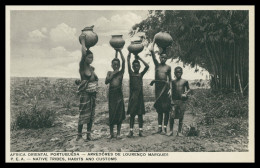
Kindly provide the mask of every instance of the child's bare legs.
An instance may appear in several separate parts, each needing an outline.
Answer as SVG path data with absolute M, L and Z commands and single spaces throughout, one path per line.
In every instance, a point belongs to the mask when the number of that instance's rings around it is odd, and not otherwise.
M 114 131 L 113 133 L 114 125 L 112 123 L 110 126 L 110 138 L 114 138 Z
M 143 115 L 138 115 L 139 129 L 142 128 L 143 128 Z
M 170 130 L 170 132 L 166 135 L 170 136 L 173 136 L 173 131 L 174 123 L 174 119 L 172 118 L 170 118 L 170 124 L 169 122 L 170 126 L 169 124 Z
M 143 125 L 143 115 L 138 115 L 139 129 L 139 136 L 143 136 L 143 129 L 142 131 Z
M 135 119 L 135 115 L 131 115 L 130 118 L 130 131 L 128 135 L 129 139 L 131 137 L 133 137 L 133 130 Z M 143 126 L 143 115 L 138 115 L 139 130 L 139 136 L 143 136 L 142 130 Z
M 133 137 L 133 130 L 135 119 L 135 115 L 131 115 L 130 118 L 130 131 L 127 137 Z
M 83 124 L 78 124 L 78 134 L 76 140 L 77 142 L 81 137 L 82 139 L 82 134 Z
M 120 135 L 121 127 L 122 123 L 121 122 L 117 124 L 117 138 L 121 138 Z
M 167 127 L 169 119 L 169 112 L 166 112 L 164 115 L 164 130 L 163 134 L 167 133 Z
M 133 130 L 135 119 L 135 115 L 131 115 L 130 118 L 130 130 Z
M 178 136 L 183 136 L 181 132 L 182 131 L 183 121 L 183 117 L 179 119 L 178 133 Z
M 163 117 L 163 113 L 159 112 L 158 113 L 158 129 L 157 133 L 161 133 L 162 131 L 162 127 Z

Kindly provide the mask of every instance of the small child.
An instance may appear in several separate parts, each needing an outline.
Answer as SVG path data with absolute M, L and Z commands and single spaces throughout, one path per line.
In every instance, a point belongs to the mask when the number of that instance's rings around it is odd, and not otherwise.
M 116 126 L 117 124 L 117 134 L 116 138 L 121 140 L 120 133 L 122 121 L 126 118 L 124 102 L 123 94 L 122 89 L 122 82 L 125 69 L 125 60 L 123 55 L 120 49 L 116 49 L 116 56 L 119 51 L 122 61 L 122 67 L 120 71 L 120 61 L 117 57 L 112 60 L 112 67 L 114 71 L 109 71 L 107 74 L 106 81 L 105 79 L 105 84 L 109 84 L 109 94 L 108 98 L 109 102 L 109 116 L 110 134 L 110 138 L 115 138 L 113 130 L 115 124 Z
M 133 72 L 130 65 L 130 61 L 131 53 L 129 53 L 127 59 L 128 65 L 128 69 L 130 80 L 130 94 L 128 108 L 127 114 L 131 115 L 130 116 L 130 131 L 128 135 L 129 139 L 131 137 L 133 137 L 133 131 L 135 116 L 138 115 L 139 129 L 139 136 L 142 137 L 143 135 L 142 131 L 143 123 L 143 114 L 145 114 L 145 110 L 143 96 L 143 78 L 144 74 L 148 71 L 149 67 L 149 65 L 142 59 L 138 56 L 136 56 L 137 59 L 132 62 L 132 64 Z M 139 59 L 145 66 L 144 70 L 140 73 L 139 72 L 140 68 L 140 64 Z
M 185 110 L 185 102 L 187 99 L 187 95 L 190 90 L 188 81 L 184 79 L 181 78 L 182 74 L 183 74 L 183 70 L 180 66 L 176 67 L 174 72 L 176 79 L 172 81 L 172 100 L 174 104 L 174 107 L 170 117 L 170 132 L 166 135 L 171 136 L 173 136 L 173 133 L 174 119 L 179 119 L 179 124 L 177 136 L 183 136 L 181 133 L 183 123 L 183 119 Z

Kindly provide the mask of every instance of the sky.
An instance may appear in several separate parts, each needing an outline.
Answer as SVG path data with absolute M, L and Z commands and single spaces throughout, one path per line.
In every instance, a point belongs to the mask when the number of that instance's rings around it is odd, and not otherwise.
M 11 43 L 10 50 L 11 50 L 10 61 L 11 76 L 22 77 L 51 77 L 74 78 L 80 78 L 79 73 L 79 62 L 81 58 L 81 46 L 78 39 L 82 29 L 88 26 L 94 25 L 94 31 L 98 36 L 98 42 L 95 46 L 90 48 L 94 56 L 94 60 L 92 64 L 95 68 L 95 71 L 99 78 L 105 78 L 108 71 L 112 70 L 111 65 L 111 61 L 115 56 L 115 50 L 110 46 L 109 41 L 114 34 L 122 34 L 126 42 L 122 51 L 126 59 L 128 52 L 127 47 L 130 43 L 131 39 L 128 34 L 134 24 L 139 23 L 148 16 L 148 10 L 61 10 L 13 10 L 10 16 L 10 38 Z M 176 66 L 180 66 L 184 68 L 183 78 L 191 80 L 198 79 L 206 79 L 208 76 L 208 71 L 198 68 L 203 71 L 195 73 L 195 69 L 188 66 L 183 67 L 183 63 L 169 60 L 166 63 L 172 67 L 172 76 L 174 76 L 173 70 Z M 139 55 L 149 64 L 150 68 L 144 78 L 147 79 L 154 79 L 154 66 L 151 56 L 146 55 L 150 51 L 145 48 Z M 126 64 L 124 78 L 129 78 Z M 142 64 L 141 69 L 145 67 Z

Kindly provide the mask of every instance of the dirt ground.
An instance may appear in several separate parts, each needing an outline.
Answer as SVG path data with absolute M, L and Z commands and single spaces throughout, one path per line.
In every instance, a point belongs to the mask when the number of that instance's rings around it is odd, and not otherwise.
M 78 107 L 73 107 L 70 109 L 66 109 L 61 107 L 57 107 L 58 118 L 53 126 L 49 128 L 43 128 L 35 130 L 31 129 L 27 129 L 13 130 L 11 133 L 11 152 L 61 152 L 65 151 L 90 152 L 224 152 L 243 152 L 248 151 L 248 138 L 247 131 L 241 132 L 235 132 L 231 129 L 227 129 L 227 125 L 233 118 L 225 118 L 215 119 L 215 123 L 211 125 L 207 125 L 199 122 L 203 117 L 204 113 L 199 113 L 195 114 L 190 111 L 185 111 L 184 122 L 184 130 L 188 128 L 193 123 L 198 123 L 197 125 L 200 132 L 199 136 L 189 136 L 180 137 L 175 134 L 178 126 L 178 120 L 176 120 L 174 128 L 175 132 L 174 136 L 169 137 L 165 135 L 154 134 L 157 130 L 157 114 L 153 106 L 153 102 L 146 102 L 145 104 L 147 112 L 144 116 L 144 124 L 143 128 L 145 136 L 140 138 L 138 135 L 138 121 L 136 120 L 133 138 L 128 138 L 127 135 L 129 131 L 129 115 L 123 123 L 121 131 L 122 139 L 108 139 L 109 133 L 107 103 L 97 104 L 96 111 L 96 118 L 94 123 L 92 136 L 95 140 L 84 142 L 85 136 L 80 141 L 76 141 L 78 114 Z M 245 119 L 243 123 L 248 123 Z M 86 131 L 86 126 L 82 128 Z

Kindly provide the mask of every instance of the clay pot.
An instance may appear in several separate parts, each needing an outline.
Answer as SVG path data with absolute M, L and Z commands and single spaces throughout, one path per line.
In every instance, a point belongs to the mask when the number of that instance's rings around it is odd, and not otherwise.
M 124 35 L 112 35 L 112 38 L 109 42 L 112 47 L 116 49 L 120 49 L 124 47 L 125 43 L 125 40 L 121 37 Z
M 170 34 L 166 32 L 161 32 L 157 33 L 154 37 L 155 39 L 155 43 L 160 47 L 164 49 L 165 49 L 171 45 L 173 41 L 173 40 Z
M 128 50 L 129 52 L 134 54 L 135 55 L 136 55 L 141 52 L 144 48 L 144 47 L 141 40 L 137 41 L 132 41 L 130 45 L 128 46 Z
M 79 36 L 79 40 L 81 44 L 81 40 L 84 39 L 85 41 L 85 47 L 88 49 L 93 46 L 98 42 L 98 37 L 96 33 L 94 32 L 93 31 L 93 27 L 95 26 L 90 26 L 92 27 L 86 27 L 82 30 L 82 34 Z

